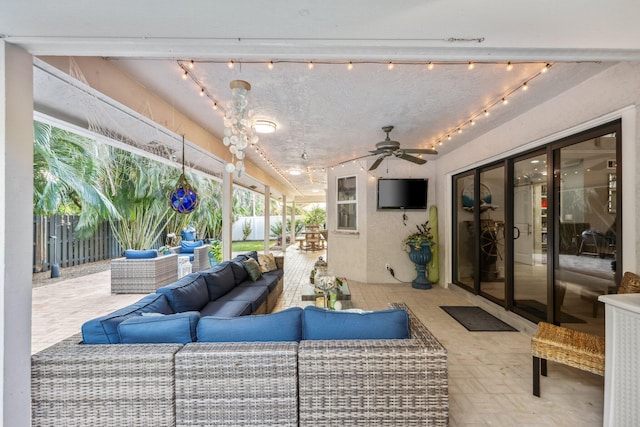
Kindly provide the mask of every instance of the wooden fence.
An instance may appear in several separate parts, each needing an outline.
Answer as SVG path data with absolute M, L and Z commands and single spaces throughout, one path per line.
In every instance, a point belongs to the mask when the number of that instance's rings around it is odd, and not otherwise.
M 123 250 L 113 237 L 108 222 L 101 224 L 92 237 L 85 239 L 76 239 L 74 231 L 79 217 L 71 215 L 58 215 L 47 217 L 34 215 L 33 230 L 34 241 L 33 248 L 33 272 L 49 271 L 51 265 L 57 263 L 61 268 L 113 258 L 121 256 Z

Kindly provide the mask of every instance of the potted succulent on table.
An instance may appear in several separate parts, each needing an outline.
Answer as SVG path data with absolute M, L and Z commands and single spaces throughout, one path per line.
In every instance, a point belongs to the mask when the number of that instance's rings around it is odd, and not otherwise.
M 433 286 L 426 276 L 427 266 L 431 260 L 433 255 L 431 249 L 434 244 L 434 237 L 429 226 L 429 220 L 424 223 L 416 226 L 418 231 L 406 237 L 403 241 L 403 246 L 409 257 L 416 266 L 417 276 L 412 283 L 412 287 L 419 289 L 429 289 Z

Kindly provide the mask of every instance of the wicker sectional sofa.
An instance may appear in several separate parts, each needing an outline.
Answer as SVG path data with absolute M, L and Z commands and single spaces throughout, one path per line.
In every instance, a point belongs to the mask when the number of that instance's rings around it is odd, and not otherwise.
M 411 339 L 306 340 L 287 342 L 197 342 L 185 344 L 123 344 L 85 345 L 78 334 L 32 356 L 32 425 L 43 426 L 215 426 L 245 426 L 392 425 L 448 426 L 447 351 L 403 303 L 391 303 L 390 307 L 406 311 Z

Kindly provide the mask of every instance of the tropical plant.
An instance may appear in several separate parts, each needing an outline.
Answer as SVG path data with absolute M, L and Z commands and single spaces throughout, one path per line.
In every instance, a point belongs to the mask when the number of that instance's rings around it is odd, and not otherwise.
M 210 244 L 209 252 L 213 258 L 219 262 L 222 260 L 222 241 L 218 240 L 213 240 Z
M 312 209 L 308 211 L 305 211 L 304 222 L 307 225 L 322 225 L 326 223 L 326 209 L 317 206 Z
M 249 219 L 245 219 L 244 223 L 243 224 L 243 236 L 242 240 L 246 240 L 251 233 L 252 231 L 252 227 L 251 222 Z
M 424 246 L 430 246 L 428 247 L 434 246 L 433 235 L 429 226 L 429 221 L 424 222 L 426 223 L 415 225 L 418 231 L 413 233 L 406 237 L 403 241 L 403 247 L 405 251 L 410 252 L 411 248 L 418 249 Z
M 98 224 L 106 218 L 113 217 L 118 218 L 119 214 L 103 189 L 103 178 L 108 168 L 108 156 L 102 146 L 89 139 L 55 127 L 36 121 L 34 127 L 34 212 L 42 215 L 63 214 L 79 214 L 79 222 L 74 231 L 78 238 L 87 237 L 94 232 Z

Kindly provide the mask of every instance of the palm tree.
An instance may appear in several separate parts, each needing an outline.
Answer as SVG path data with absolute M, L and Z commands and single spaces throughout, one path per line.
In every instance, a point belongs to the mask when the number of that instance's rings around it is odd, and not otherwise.
M 34 211 L 38 214 L 46 215 L 61 214 L 79 214 L 79 222 L 75 231 L 79 238 L 92 234 L 99 223 L 107 217 L 119 218 L 119 214 L 107 195 L 103 191 L 102 183 L 106 168 L 105 164 L 101 159 L 101 147 L 96 145 L 94 141 L 44 123 L 34 122 Z

